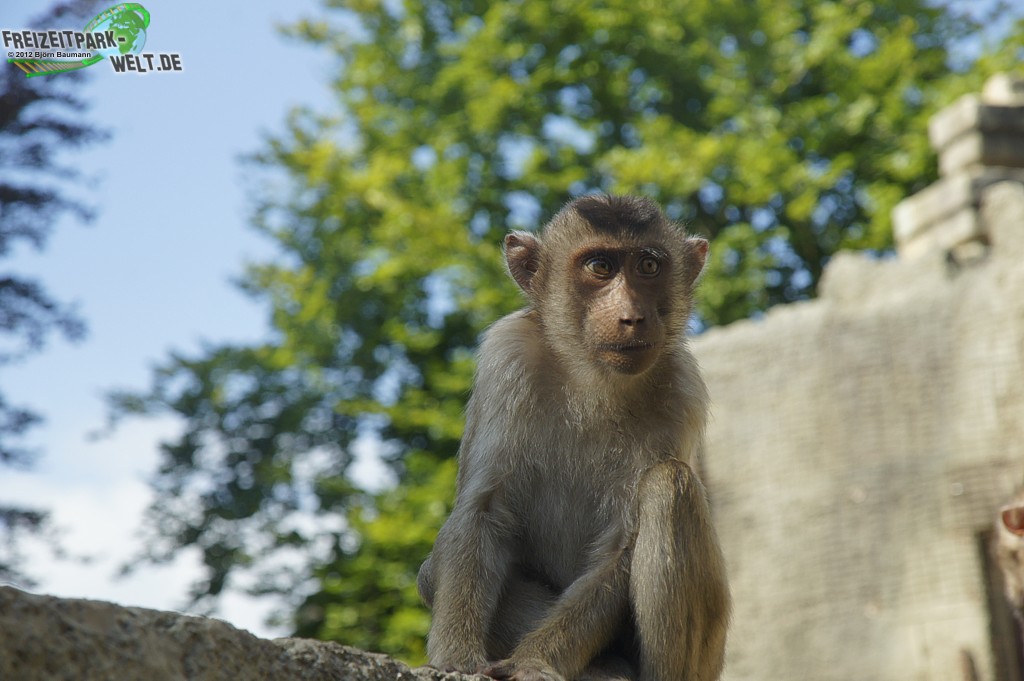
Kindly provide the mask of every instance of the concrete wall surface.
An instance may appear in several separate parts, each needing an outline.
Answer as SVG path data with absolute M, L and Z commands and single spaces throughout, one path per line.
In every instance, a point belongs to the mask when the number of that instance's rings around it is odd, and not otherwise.
M 993 655 L 983 535 L 991 529 L 995 511 L 1024 479 L 1024 184 L 1005 181 L 983 189 L 978 212 L 983 238 L 964 261 L 940 248 L 908 259 L 874 259 L 864 254 L 839 254 L 828 266 L 818 300 L 772 309 L 764 318 L 706 332 L 693 343 L 713 397 L 713 420 L 702 468 L 710 491 L 733 586 L 735 609 L 725 678 L 734 681 L 784 679 L 902 681 L 969 681 L 972 667 L 980 679 L 1019 679 Z

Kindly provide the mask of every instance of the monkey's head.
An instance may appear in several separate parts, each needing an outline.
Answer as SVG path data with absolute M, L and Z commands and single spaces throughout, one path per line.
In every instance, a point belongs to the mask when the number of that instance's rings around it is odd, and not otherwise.
M 709 243 L 705 239 L 691 237 L 671 222 L 651 200 L 639 197 L 587 196 L 571 202 L 552 219 L 539 235 L 514 231 L 504 239 L 508 271 L 527 296 L 541 323 L 549 349 L 565 362 L 583 362 L 624 374 L 643 374 L 680 343 L 691 313 L 693 286 L 704 266 Z

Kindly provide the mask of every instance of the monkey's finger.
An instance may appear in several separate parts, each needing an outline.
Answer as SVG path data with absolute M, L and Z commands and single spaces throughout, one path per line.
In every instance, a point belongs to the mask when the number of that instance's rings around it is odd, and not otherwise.
M 494 679 L 508 679 L 514 671 L 514 664 L 509 660 L 504 660 L 490 664 L 483 665 L 476 671 Z
M 512 659 L 507 659 L 496 662 L 492 664 L 484 665 L 479 669 L 479 672 L 494 679 L 503 680 L 516 678 L 517 671 L 521 671 L 516 663 Z

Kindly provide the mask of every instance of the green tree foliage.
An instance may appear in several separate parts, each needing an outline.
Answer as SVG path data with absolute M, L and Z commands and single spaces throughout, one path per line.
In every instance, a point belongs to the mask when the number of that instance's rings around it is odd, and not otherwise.
M 256 161 L 270 172 L 255 214 L 255 224 L 282 249 L 278 260 L 250 266 L 243 285 L 272 309 L 273 336 L 262 345 L 214 347 L 199 357 L 171 357 L 146 395 L 116 395 L 119 413 L 171 411 L 186 423 L 182 438 L 164 445 L 147 558 L 162 561 L 184 547 L 200 549 L 208 573 L 195 596 L 208 599 L 230 586 L 292 594 L 297 631 L 421 659 L 428 619 L 415 594 L 415 572 L 448 508 L 475 343 L 482 328 L 523 302 L 503 274 L 499 243 L 508 228 L 534 229 L 570 197 L 590 191 L 638 192 L 653 196 L 693 231 L 713 237 L 713 257 L 699 296 L 702 322 L 720 325 L 758 313 L 771 305 L 813 296 L 823 265 L 838 248 L 890 248 L 889 212 L 896 201 L 935 179 L 934 161 L 924 135 L 927 117 L 961 91 L 978 88 L 986 73 L 1013 65 L 1022 39 L 1019 31 L 965 74 L 949 73 L 950 51 L 979 27 L 923 0 L 690 0 L 686 2 L 530 0 L 514 2 L 348 0 L 290 32 L 337 54 L 336 113 L 292 112 L 284 133 L 269 140 Z M 398 484 L 374 495 L 346 478 L 359 436 L 375 434 Z
M 69 194 L 69 181 L 76 179 L 76 172 L 59 161 L 60 151 L 99 140 L 104 135 L 82 119 L 85 103 L 73 94 L 85 75 L 73 72 L 59 76 L 27 79 L 21 70 L 5 63 L 0 70 L 0 259 L 11 257 L 19 245 L 27 243 L 40 250 L 59 217 L 68 212 L 85 221 L 91 217 L 88 208 Z M 9 269 L 0 270 L 0 368 L 41 349 L 47 337 L 56 331 L 73 341 L 84 335 L 84 324 L 71 308 L 53 299 L 41 283 Z M 20 571 L 15 538 L 25 532 L 38 533 L 44 530 L 47 516 L 45 511 L 0 503 L 0 579 L 30 584 L 32 579 Z M 29 466 L 35 456 L 21 441 L 26 432 L 43 418 L 30 408 L 12 403 L 0 392 L 0 465 Z M 58 3 L 31 23 L 41 29 L 82 27 L 96 3 L 92 0 Z

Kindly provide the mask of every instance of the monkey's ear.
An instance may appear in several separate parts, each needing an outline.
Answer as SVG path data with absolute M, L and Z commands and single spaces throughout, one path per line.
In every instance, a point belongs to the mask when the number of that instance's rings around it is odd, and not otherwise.
M 505 256 L 509 273 L 523 291 L 529 294 L 531 290 L 532 279 L 539 266 L 540 242 L 536 236 L 526 232 L 516 231 L 507 235 L 504 240 Z
M 688 237 L 686 241 L 686 250 L 688 261 L 689 271 L 693 273 L 693 282 L 697 279 L 703 271 L 706 263 L 707 256 L 709 249 L 709 243 L 706 239 L 699 237 Z
M 1013 506 L 1003 509 L 1001 516 L 1003 524 L 1008 531 L 1019 536 L 1024 536 L 1024 506 Z

